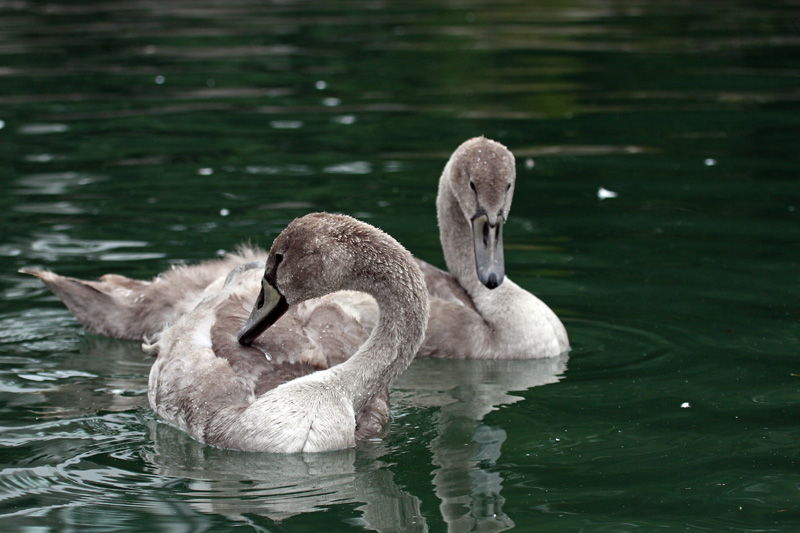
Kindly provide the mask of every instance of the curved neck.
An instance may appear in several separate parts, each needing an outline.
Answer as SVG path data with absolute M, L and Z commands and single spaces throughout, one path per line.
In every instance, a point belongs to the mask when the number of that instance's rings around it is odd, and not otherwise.
M 368 274 L 362 278 L 370 281 L 355 284 L 347 289 L 369 293 L 376 300 L 379 310 L 378 322 L 367 340 L 351 358 L 331 370 L 341 387 L 348 391 L 353 401 L 354 411 L 358 413 L 389 385 L 407 368 L 423 341 L 428 319 L 428 299 L 426 286 L 419 270 L 408 253 L 401 261 L 392 262 L 393 257 L 382 257 L 386 262 L 365 261 L 362 271 Z

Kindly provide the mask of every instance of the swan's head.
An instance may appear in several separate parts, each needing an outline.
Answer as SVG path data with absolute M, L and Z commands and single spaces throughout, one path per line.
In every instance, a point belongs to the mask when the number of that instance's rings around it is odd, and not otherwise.
M 242 345 L 249 345 L 262 333 L 273 324 L 292 306 L 303 301 L 341 290 L 359 290 L 361 279 L 367 277 L 376 280 L 378 275 L 369 266 L 371 256 L 390 257 L 394 248 L 402 249 L 395 241 L 379 230 L 348 216 L 323 213 L 314 213 L 297 219 L 288 225 L 275 240 L 269 252 L 259 294 L 250 316 L 237 336 Z
M 492 290 L 503 282 L 505 274 L 502 237 L 503 225 L 508 216 L 512 200 L 516 175 L 514 155 L 502 144 L 482 137 L 477 137 L 462 144 L 453 154 L 449 163 L 450 185 L 465 218 L 472 228 L 477 275 L 482 284 Z

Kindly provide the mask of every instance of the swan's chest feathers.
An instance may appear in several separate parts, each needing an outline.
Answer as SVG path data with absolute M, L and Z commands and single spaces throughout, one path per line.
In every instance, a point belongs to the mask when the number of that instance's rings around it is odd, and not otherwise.
M 324 371 L 302 377 L 282 385 L 260 397 L 242 413 L 234 432 L 229 435 L 231 444 L 242 449 L 263 450 L 284 453 L 328 451 L 355 446 L 355 414 L 351 399 L 344 388 L 325 377 L 331 371 Z
M 492 326 L 497 340 L 507 349 L 507 355 L 515 358 L 554 357 L 569 349 L 565 328 L 552 310 L 538 298 L 506 278 L 503 284 L 492 291 L 481 291 L 475 298 L 476 307 Z

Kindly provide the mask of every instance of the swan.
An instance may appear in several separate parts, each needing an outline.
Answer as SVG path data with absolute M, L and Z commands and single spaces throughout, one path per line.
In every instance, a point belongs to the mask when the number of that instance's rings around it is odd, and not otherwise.
M 511 151 L 498 142 L 477 136 L 463 143 L 455 150 L 446 164 L 440 178 L 436 203 L 440 236 L 448 273 L 424 262 L 419 263 L 425 277 L 431 307 L 428 333 L 419 355 L 452 358 L 483 359 L 527 359 L 557 356 L 569 350 L 568 333 L 557 315 L 541 300 L 516 284 L 505 275 L 503 244 L 503 227 L 509 215 L 516 180 L 515 159 Z
M 222 448 L 280 453 L 319 452 L 353 447 L 357 441 L 375 435 L 390 416 L 387 409 L 375 412 L 372 404 L 380 403 L 393 380 L 409 365 L 424 337 L 428 316 L 428 298 L 423 278 L 411 255 L 390 236 L 371 226 L 344 215 L 314 213 L 295 220 L 275 239 L 264 264 L 252 263 L 236 266 L 225 279 L 213 282 L 198 305 L 162 331 L 156 343 L 144 345 L 147 351 L 158 353 L 149 376 L 148 401 L 157 415 L 201 441 Z M 336 291 L 368 293 L 379 307 L 378 322 L 362 345 L 341 364 L 325 368 L 313 346 L 303 346 L 291 340 L 313 341 L 295 333 L 271 337 L 268 330 L 291 307 Z M 346 306 L 328 307 L 327 314 L 348 315 Z M 255 299 L 251 313 L 245 322 L 242 311 Z M 337 304 L 329 300 L 314 310 Z
M 452 153 L 440 177 L 436 202 L 440 237 L 448 272 L 418 260 L 417 264 L 423 273 L 430 297 L 430 323 L 418 356 L 467 359 L 527 359 L 557 356 L 570 348 L 566 329 L 555 313 L 541 300 L 516 284 L 504 274 L 503 226 L 508 219 L 516 181 L 515 159 L 511 151 L 500 143 L 481 136 L 466 140 Z M 151 281 L 142 281 L 112 274 L 105 275 L 98 281 L 84 281 L 59 275 L 46 270 L 22 269 L 26 273 L 36 275 L 61 299 L 87 330 L 103 335 L 132 340 L 151 339 L 161 329 L 196 306 L 208 286 L 235 266 L 264 259 L 264 251 L 246 248 L 224 258 L 187 266 L 174 267 Z M 363 304 L 360 316 L 361 324 L 369 330 L 377 319 L 377 305 Z

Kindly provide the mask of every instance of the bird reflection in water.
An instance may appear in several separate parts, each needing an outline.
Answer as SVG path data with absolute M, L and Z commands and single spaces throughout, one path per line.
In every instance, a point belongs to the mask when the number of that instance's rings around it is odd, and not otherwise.
M 395 383 L 392 399 L 398 409 L 440 405 L 435 438 L 431 441 L 432 461 L 437 468 L 433 473 L 434 490 L 440 501 L 440 512 L 450 532 L 483 531 L 504 531 L 514 527 L 514 521 L 503 512 L 502 477 L 494 468 L 501 456 L 501 448 L 507 437 L 506 428 L 487 425 L 483 421 L 486 415 L 499 407 L 524 400 L 513 392 L 558 382 L 565 372 L 568 356 L 563 354 L 555 358 L 515 361 L 486 361 L 417 359 Z

